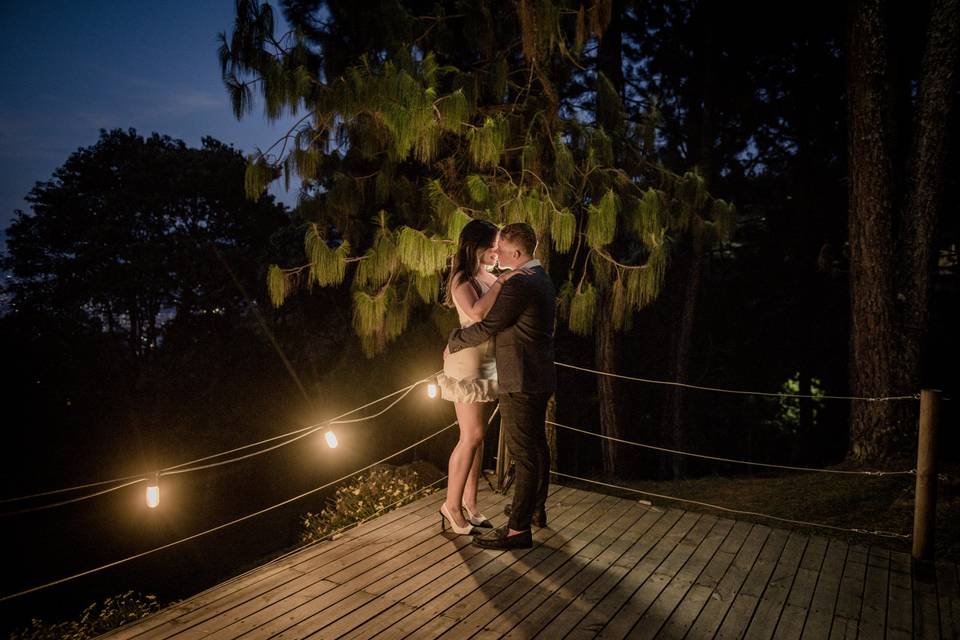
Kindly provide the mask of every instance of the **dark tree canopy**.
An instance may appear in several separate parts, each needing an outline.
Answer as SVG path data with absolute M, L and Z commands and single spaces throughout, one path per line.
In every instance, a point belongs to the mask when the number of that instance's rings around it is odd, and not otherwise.
M 251 286 L 267 257 L 262 253 L 270 235 L 286 221 L 282 207 L 274 204 L 271 196 L 252 203 L 243 196 L 245 161 L 238 151 L 208 136 L 196 150 L 180 141 L 156 134 L 144 139 L 133 130 L 102 131 L 97 144 L 74 152 L 47 182 L 38 183 L 27 197 L 31 212 L 20 211 L 7 231 L 8 250 L 1 265 L 13 275 L 9 290 L 12 310 L 74 315 L 111 332 L 124 332 L 134 353 L 141 354 L 155 346 L 163 323 L 176 314 L 219 313 L 241 295 L 217 255 L 225 256 L 238 276 Z

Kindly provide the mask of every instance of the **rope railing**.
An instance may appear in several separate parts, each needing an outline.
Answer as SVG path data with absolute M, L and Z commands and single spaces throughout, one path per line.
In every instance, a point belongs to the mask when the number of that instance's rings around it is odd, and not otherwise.
M 735 459 L 695 453 L 626 440 L 602 434 L 581 429 L 546 419 L 546 424 L 567 430 L 592 436 L 606 440 L 661 452 L 722 462 L 769 468 L 806 472 L 814 472 L 847 475 L 862 475 L 876 477 L 898 475 L 916 475 L 916 469 L 891 471 L 877 470 L 845 470 L 782 465 Z
M 871 402 L 877 402 L 907 400 L 919 400 L 920 394 L 877 397 L 847 396 L 800 394 L 794 394 L 778 392 L 765 392 L 741 390 L 695 385 L 673 381 L 656 380 L 602 371 L 560 362 L 554 362 L 557 366 L 614 378 L 665 386 L 671 386 L 703 391 L 708 391 L 731 394 L 784 398 L 792 398 L 822 400 L 847 400 Z
M 335 485 L 400 455 L 447 431 L 457 424 L 457 420 L 448 425 L 408 446 L 377 461 L 334 480 L 265 508 L 177 540 L 119 560 L 77 573 L 11 594 L 0 596 L 0 602 L 4 602 L 60 584 L 124 564 L 226 528 L 269 512 Z
M 580 477 L 551 470 L 551 474 L 556 476 L 605 487 L 657 498 L 695 505 L 730 513 L 768 519 L 791 524 L 866 535 L 889 538 L 909 540 L 911 536 L 904 534 L 879 530 L 869 530 L 857 528 L 851 528 L 786 518 L 758 512 L 734 509 L 705 502 L 666 495 Z

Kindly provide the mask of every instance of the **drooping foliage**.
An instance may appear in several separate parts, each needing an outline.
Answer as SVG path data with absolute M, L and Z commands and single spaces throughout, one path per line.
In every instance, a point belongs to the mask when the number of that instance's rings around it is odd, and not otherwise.
M 270 120 L 286 112 L 302 116 L 296 126 L 272 147 L 249 157 L 247 192 L 256 199 L 273 179 L 300 180 L 301 210 L 310 221 L 305 242 L 306 265 L 274 265 L 268 275 L 271 299 L 278 306 L 301 285 L 334 286 L 348 280 L 352 291 L 354 327 L 368 356 L 377 353 L 402 332 L 415 306 L 435 302 L 460 230 L 471 218 L 530 223 L 542 241 L 537 252 L 548 261 L 555 254 L 568 269 L 560 309 L 571 330 L 584 334 L 592 331 L 597 290 L 612 289 L 617 300 L 615 326 L 626 328 L 632 315 L 655 299 L 662 288 L 672 242 L 682 233 L 712 233 L 718 240 L 731 237 L 734 208 L 710 196 L 698 174 L 676 175 L 657 165 L 648 151 L 657 119 L 652 115 L 638 124 L 624 118 L 620 97 L 596 67 L 588 45 L 601 37 L 610 19 L 610 0 L 575 3 L 529 0 L 510 5 L 485 1 L 436 3 L 428 10 L 413 2 L 388 2 L 369 12 L 338 2 L 285 1 L 282 8 L 291 28 L 283 37 L 275 33 L 273 7 L 258 0 L 238 0 L 233 31 L 221 35 L 220 57 L 225 83 L 239 117 L 251 110 L 256 87 Z

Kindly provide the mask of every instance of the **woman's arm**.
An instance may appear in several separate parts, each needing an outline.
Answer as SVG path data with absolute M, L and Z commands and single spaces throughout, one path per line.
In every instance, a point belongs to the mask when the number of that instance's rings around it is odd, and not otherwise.
M 478 297 L 473 287 L 469 282 L 462 280 L 457 284 L 453 292 L 453 296 L 469 318 L 475 322 L 479 322 L 484 319 L 492 307 L 500 293 L 503 284 L 513 276 L 521 274 L 523 270 L 511 270 L 499 276 L 490 287 L 482 296 Z

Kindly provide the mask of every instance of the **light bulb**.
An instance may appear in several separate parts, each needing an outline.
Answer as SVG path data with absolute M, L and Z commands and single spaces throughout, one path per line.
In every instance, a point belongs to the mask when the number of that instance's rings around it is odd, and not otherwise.
M 153 478 L 148 481 L 148 485 L 146 489 L 146 500 L 148 508 L 156 508 L 159 504 L 160 496 L 158 474 L 154 474 Z
M 324 437 L 329 448 L 336 448 L 338 444 L 337 439 L 335 435 L 331 430 L 327 430 Z
M 428 397 L 432 399 L 437 397 L 438 389 L 437 384 L 432 382 L 427 385 L 427 393 Z

